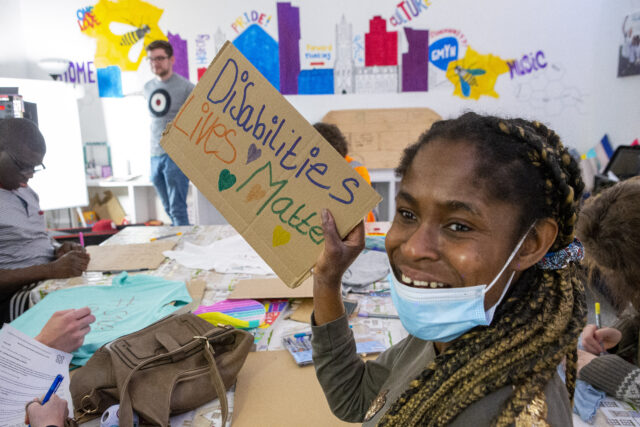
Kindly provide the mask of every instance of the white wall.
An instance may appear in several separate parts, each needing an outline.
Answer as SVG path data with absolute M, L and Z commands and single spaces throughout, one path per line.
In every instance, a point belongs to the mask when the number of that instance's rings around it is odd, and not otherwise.
M 426 106 L 446 117 L 454 116 L 465 110 L 538 119 L 555 129 L 567 144 L 584 152 L 599 141 L 604 133 L 608 133 L 614 145 L 627 144 L 640 135 L 640 76 L 617 78 L 617 51 L 621 41 L 620 26 L 625 15 L 640 9 L 640 0 L 592 0 L 587 2 L 580 0 L 530 0 L 515 2 L 507 0 L 431 0 L 431 6 L 408 26 L 418 29 L 456 28 L 463 32 L 472 48 L 484 54 L 490 53 L 509 60 L 542 49 L 549 64 L 545 72 L 511 79 L 508 73 L 499 77 L 496 86 L 499 98 L 481 97 L 479 101 L 464 100 L 452 95 L 453 87 L 441 74 L 426 93 L 401 93 L 307 96 L 288 96 L 289 101 L 311 122 L 319 120 L 330 109 Z M 82 34 L 74 20 L 76 9 L 95 3 L 94 1 L 64 0 L 53 2 L 41 0 L 24 0 L 20 2 L 0 0 L 0 21 L 22 36 L 14 43 L 1 43 L 0 48 L 0 76 L 13 76 L 22 73 L 32 77 L 48 78 L 35 64 L 39 58 L 56 56 L 76 61 L 91 61 L 95 52 L 96 41 Z M 148 114 L 141 98 L 134 96 L 121 99 L 99 99 L 92 84 L 79 102 L 83 141 L 108 140 L 112 147 L 114 170 L 117 174 L 132 173 L 148 174 Z M 232 40 L 236 35 L 229 25 L 244 12 L 255 9 L 272 15 L 272 21 L 264 28 L 277 40 L 276 2 L 220 0 L 213 2 L 198 0 L 178 2 L 166 0 L 149 0 L 153 4 L 165 10 L 159 24 L 163 31 L 177 32 L 189 42 L 191 80 L 195 82 L 195 37 L 203 33 L 213 35 L 219 27 Z M 353 25 L 354 34 L 362 34 L 368 30 L 368 20 L 377 14 L 387 18 L 393 13 L 398 2 L 382 0 L 344 2 L 339 0 L 309 1 L 292 0 L 301 10 L 302 43 L 323 44 L 334 43 L 335 25 L 343 14 Z M 123 73 L 125 91 L 138 89 L 151 76 L 144 61 L 137 72 Z M 538 97 L 524 96 L 537 91 Z

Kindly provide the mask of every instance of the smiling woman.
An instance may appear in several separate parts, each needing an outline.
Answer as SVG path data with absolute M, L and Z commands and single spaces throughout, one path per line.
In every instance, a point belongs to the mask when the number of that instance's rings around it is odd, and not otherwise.
M 407 148 L 397 171 L 402 178 L 394 221 L 385 243 L 393 273 L 392 296 L 401 320 L 411 335 L 372 361 L 364 363 L 357 357 L 340 300 L 340 276 L 362 248 L 363 229 L 359 226 L 341 242 L 330 214 L 324 211 L 323 222 L 326 245 L 315 267 L 313 340 L 316 371 L 334 413 L 346 421 L 364 421 L 366 425 L 520 425 L 571 425 L 571 405 L 576 375 L 576 343 L 586 316 L 583 289 L 575 274 L 576 258 L 556 256 L 577 251 L 559 251 L 574 244 L 574 225 L 583 185 L 578 168 L 553 131 L 538 123 L 518 119 L 508 120 L 468 113 L 457 119 L 438 122 L 413 145 Z M 556 373 L 556 367 L 566 360 L 566 387 Z

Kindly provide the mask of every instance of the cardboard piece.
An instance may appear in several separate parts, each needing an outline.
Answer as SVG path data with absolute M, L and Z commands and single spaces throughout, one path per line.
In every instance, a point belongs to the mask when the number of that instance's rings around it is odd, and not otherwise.
M 431 127 L 435 121 L 441 120 L 441 116 L 429 108 L 395 108 L 393 109 L 369 109 L 337 110 L 331 111 L 324 116 L 321 121 L 337 125 L 349 143 L 349 155 L 370 169 L 377 168 L 397 168 L 404 148 L 417 141 L 419 136 Z
M 321 209 L 328 208 L 335 218 L 339 234 L 344 237 L 382 199 L 231 43 L 226 42 L 185 103 L 171 125 L 165 130 L 161 145 L 173 160 L 197 187 L 272 268 L 287 286 L 296 287 L 307 277 L 319 254 L 324 240 L 321 225 Z
M 94 211 L 99 219 L 109 219 L 113 220 L 115 224 L 120 225 L 122 224 L 126 217 L 126 213 L 118 200 L 111 191 L 108 190 L 103 192 L 101 198 L 99 193 L 93 196 L 90 201 L 90 210 Z
M 289 319 L 292 320 L 305 323 L 310 323 L 311 316 L 314 307 L 312 298 L 303 298 L 297 308 L 290 314 Z
M 140 244 L 93 246 L 86 247 L 87 252 L 90 254 L 91 258 L 87 271 L 115 272 L 126 271 L 152 270 L 158 268 L 165 258 L 162 251 L 171 250 L 175 245 L 176 241 L 163 240 Z
M 235 393 L 232 420 L 233 427 L 274 426 L 294 426 L 317 427 L 357 425 L 341 421 L 332 414 L 312 366 L 298 367 L 288 351 L 250 352 L 238 376 Z
M 206 287 L 206 282 L 201 279 L 192 279 L 186 283 L 187 290 L 192 298 L 192 302 L 188 304 L 188 311 L 193 311 L 199 307 L 203 299 Z
M 256 279 L 242 280 L 237 282 L 233 290 L 228 297 L 230 299 L 265 299 L 288 298 L 313 298 L 313 278 L 309 277 L 296 288 L 288 288 L 283 285 L 283 281 L 277 278 L 263 279 Z

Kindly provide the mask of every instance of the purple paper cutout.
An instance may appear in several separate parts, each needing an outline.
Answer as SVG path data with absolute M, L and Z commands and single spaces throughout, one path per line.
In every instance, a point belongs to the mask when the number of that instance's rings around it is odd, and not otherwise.
M 289 3 L 278 3 L 277 4 L 279 47 L 280 75 L 280 92 L 283 94 L 298 94 L 298 76 L 301 70 L 300 61 L 299 44 L 301 32 L 300 31 L 300 16 L 298 7 L 294 7 Z
M 168 32 L 168 39 L 172 46 L 174 52 L 175 62 L 173 67 L 173 71 L 178 74 L 189 80 L 189 74 L 188 55 L 187 44 L 186 40 L 182 39 L 178 33 L 173 34 L 170 32 Z
M 402 58 L 402 92 L 419 91 L 428 91 L 428 48 L 429 34 L 428 30 L 416 30 L 406 27 L 404 29 L 409 48 L 407 53 L 403 53 Z

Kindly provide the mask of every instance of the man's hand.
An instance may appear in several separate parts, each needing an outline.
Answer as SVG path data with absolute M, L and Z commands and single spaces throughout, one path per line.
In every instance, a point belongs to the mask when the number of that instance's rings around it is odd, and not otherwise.
M 49 278 L 67 278 L 79 276 L 87 269 L 90 259 L 89 255 L 83 248 L 80 250 L 73 250 L 64 254 L 56 260 L 49 264 L 50 271 Z
M 84 248 L 80 245 L 76 243 L 70 242 L 64 242 L 61 246 L 56 249 L 55 254 L 55 258 L 58 259 L 67 253 L 68 253 L 75 250 L 86 252 Z
M 621 339 L 622 335 L 620 331 L 614 328 L 607 327 L 599 329 L 593 324 L 589 324 L 584 327 L 582 334 L 582 340 L 581 340 L 583 348 L 590 353 L 598 355 L 606 350 L 611 348 L 618 344 Z
M 84 340 L 85 335 L 90 331 L 90 324 L 96 320 L 88 307 L 78 309 L 72 309 L 55 312 L 43 328 L 38 336 L 35 337 L 36 340 L 52 348 L 60 350 L 69 353 L 73 352 L 81 346 Z
M 55 426 L 62 427 L 68 415 L 68 410 L 67 401 L 53 394 L 47 403 L 41 406 L 40 399 L 36 399 L 27 405 L 25 417 L 25 424 L 29 424 L 33 427 L 38 427 Z

